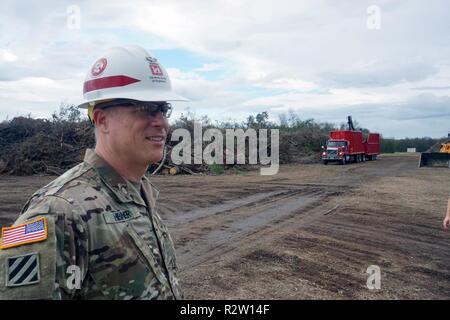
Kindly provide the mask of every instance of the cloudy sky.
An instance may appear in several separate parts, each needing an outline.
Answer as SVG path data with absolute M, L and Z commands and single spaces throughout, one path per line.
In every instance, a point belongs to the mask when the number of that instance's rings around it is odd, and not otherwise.
M 171 1 L 73 1 L 16 1 L 2 0 L 0 7 L 0 120 L 30 114 L 35 117 L 48 117 L 63 103 L 79 103 L 82 98 L 82 85 L 86 72 L 108 47 L 129 44 L 141 45 L 155 55 L 168 71 L 175 91 L 191 99 L 186 103 L 176 103 L 175 117 L 189 109 L 198 116 L 206 115 L 215 120 L 243 120 L 250 114 L 268 110 L 271 120 L 277 121 L 280 114 L 293 110 L 303 119 L 341 123 L 350 115 L 361 125 L 388 137 L 445 136 L 450 129 L 450 2 L 446 0 L 346 1 L 255 0 Z

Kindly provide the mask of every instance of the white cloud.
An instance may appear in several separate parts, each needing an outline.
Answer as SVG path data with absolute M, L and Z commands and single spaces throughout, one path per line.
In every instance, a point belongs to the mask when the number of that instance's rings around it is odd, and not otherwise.
M 59 80 L 57 81 L 49 78 L 41 77 L 31 77 L 13 81 L 0 81 L 0 101 L 4 101 L 0 105 L 0 114 L 5 115 L 13 116 L 24 115 L 29 113 L 33 116 L 40 117 L 48 117 L 51 113 L 57 109 L 61 102 L 75 103 L 80 101 L 81 88 L 79 87 L 80 79 Z
M 381 8 L 381 30 L 369 30 L 366 25 L 368 16 L 366 10 L 372 1 L 347 1 L 343 2 L 282 0 L 275 2 L 270 0 L 250 1 L 233 0 L 199 1 L 195 0 L 135 1 L 131 3 L 115 0 L 106 2 L 79 1 L 81 30 L 67 29 L 67 7 L 74 2 L 53 0 L 36 3 L 5 0 L 0 13 L 0 120 L 4 116 L 11 105 L 40 114 L 48 113 L 64 99 L 71 101 L 81 97 L 81 87 L 86 70 L 104 49 L 113 45 L 133 43 L 140 44 L 149 49 L 181 49 L 209 58 L 199 67 L 185 68 L 166 66 L 176 90 L 192 99 L 188 105 L 215 118 L 240 117 L 266 109 L 275 113 L 291 109 L 302 111 L 309 110 L 318 118 L 325 118 L 332 113 L 339 119 L 350 108 L 378 107 L 370 117 L 391 118 L 401 122 L 403 114 L 400 108 L 393 108 L 399 113 L 385 112 L 388 105 L 415 105 L 426 101 L 417 98 L 422 93 L 431 93 L 441 102 L 449 95 L 450 67 L 450 38 L 449 29 L 450 13 L 448 2 L 436 0 L 429 3 L 418 0 L 404 2 L 381 0 L 376 3 Z M 446 104 L 435 102 L 430 103 L 446 109 Z M 221 76 L 208 79 L 212 72 Z M 428 108 L 419 116 L 426 117 Z
M 17 56 L 12 52 L 6 49 L 0 49 L 0 61 L 5 62 L 13 62 L 17 60 Z
M 207 63 L 205 64 L 204 64 L 199 68 L 194 69 L 195 72 L 207 72 L 214 71 L 220 68 L 221 67 L 220 64 L 214 63 Z

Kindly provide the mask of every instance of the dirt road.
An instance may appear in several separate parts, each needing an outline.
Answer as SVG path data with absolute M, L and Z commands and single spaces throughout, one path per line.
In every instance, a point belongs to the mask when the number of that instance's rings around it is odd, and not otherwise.
M 418 159 L 417 155 L 384 155 L 376 161 L 344 166 L 315 164 L 281 166 L 279 174 L 272 176 L 260 176 L 258 171 L 230 175 L 212 176 L 160 176 L 152 178 L 161 191 L 159 209 L 173 236 L 177 249 L 181 280 L 185 291 L 186 298 L 295 299 L 450 299 L 450 232 L 445 232 L 440 228 L 450 191 L 450 170 L 443 168 L 417 168 Z M 12 221 L 27 197 L 35 189 L 50 181 L 53 177 L 2 177 L 0 185 L 0 222 L 5 225 Z M 381 289 L 367 289 L 367 267 L 377 265 L 381 272 Z

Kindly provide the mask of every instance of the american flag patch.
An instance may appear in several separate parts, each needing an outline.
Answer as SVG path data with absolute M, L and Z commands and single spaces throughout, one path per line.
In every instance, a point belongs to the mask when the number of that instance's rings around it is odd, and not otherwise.
M 2 228 L 2 241 L 0 247 L 2 249 L 18 246 L 24 244 L 37 242 L 42 241 L 47 239 L 47 222 L 45 217 L 40 217 L 40 218 L 15 226 Z

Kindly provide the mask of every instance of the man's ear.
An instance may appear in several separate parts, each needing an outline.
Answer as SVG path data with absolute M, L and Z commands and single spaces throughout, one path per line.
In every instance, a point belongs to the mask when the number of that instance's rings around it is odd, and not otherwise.
M 106 111 L 102 109 L 94 109 L 93 114 L 93 118 L 95 125 L 98 129 L 99 131 L 104 132 L 108 132 L 109 128 L 109 121 L 107 111 Z

